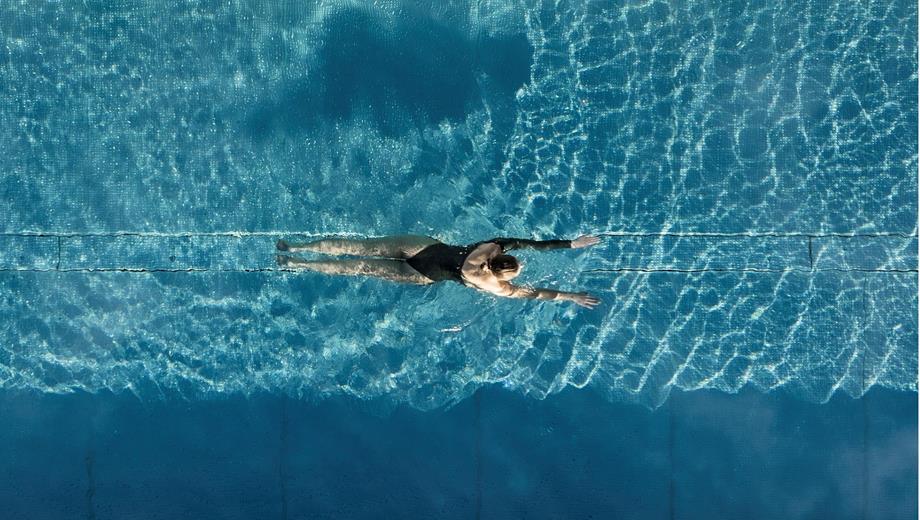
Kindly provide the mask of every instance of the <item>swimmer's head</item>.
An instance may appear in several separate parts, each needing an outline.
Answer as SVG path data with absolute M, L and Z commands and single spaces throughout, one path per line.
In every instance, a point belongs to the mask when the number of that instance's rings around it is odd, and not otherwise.
M 520 273 L 521 265 L 515 257 L 503 254 L 499 254 L 490 260 L 489 264 L 489 268 L 496 277 L 501 280 L 510 280 L 516 277 Z

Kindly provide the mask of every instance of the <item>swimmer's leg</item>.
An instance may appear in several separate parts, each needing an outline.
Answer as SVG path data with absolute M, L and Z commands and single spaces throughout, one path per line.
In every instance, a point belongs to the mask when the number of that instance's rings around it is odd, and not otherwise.
M 426 247 L 440 242 L 430 237 L 415 235 L 401 235 L 366 239 L 326 239 L 303 243 L 290 243 L 280 239 L 276 245 L 278 250 L 293 252 L 311 252 L 335 255 L 368 256 L 403 259 L 410 258 Z
M 279 266 L 288 268 L 309 270 L 326 274 L 366 276 L 380 278 L 398 282 L 426 285 L 434 282 L 417 271 L 404 261 L 395 259 L 355 259 L 333 260 L 310 261 L 283 255 L 277 255 L 277 262 Z

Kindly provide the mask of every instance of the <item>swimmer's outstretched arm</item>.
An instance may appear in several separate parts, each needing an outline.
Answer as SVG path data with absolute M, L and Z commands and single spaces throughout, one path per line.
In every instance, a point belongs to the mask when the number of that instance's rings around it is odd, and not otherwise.
M 532 288 L 516 286 L 504 281 L 499 283 L 501 287 L 500 292 L 495 292 L 495 294 L 512 298 L 522 298 L 542 300 L 570 301 L 587 308 L 592 308 L 600 303 L 599 299 L 587 293 L 574 293 L 542 288 Z
M 574 240 L 536 240 L 513 238 L 495 238 L 488 241 L 499 245 L 503 251 L 507 251 L 515 249 L 528 248 L 539 250 L 566 249 L 567 248 L 584 248 L 596 244 L 600 241 L 599 238 L 592 236 L 582 236 Z

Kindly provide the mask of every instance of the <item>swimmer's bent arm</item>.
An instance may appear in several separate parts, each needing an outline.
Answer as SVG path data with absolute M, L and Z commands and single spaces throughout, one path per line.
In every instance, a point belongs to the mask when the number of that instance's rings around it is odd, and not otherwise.
M 513 238 L 495 238 L 488 241 L 497 244 L 501 247 L 502 251 L 506 251 L 515 249 L 528 248 L 539 250 L 546 250 L 587 247 L 595 244 L 599 242 L 598 237 L 588 236 L 583 236 L 573 240 L 536 240 Z

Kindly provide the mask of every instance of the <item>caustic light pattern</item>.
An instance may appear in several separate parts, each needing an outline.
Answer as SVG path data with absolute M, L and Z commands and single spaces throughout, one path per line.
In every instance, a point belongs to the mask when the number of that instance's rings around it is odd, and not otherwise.
M 672 389 L 781 389 L 820 403 L 839 390 L 857 397 L 874 385 L 917 391 L 917 14 L 915 2 L 495 2 L 265 3 L 240 1 L 181 4 L 80 2 L 10 3 L 0 7 L 0 195 L 0 387 L 56 392 L 114 390 L 150 397 L 268 391 L 315 397 L 342 393 L 429 408 L 450 405 L 492 382 L 540 398 L 568 386 L 589 387 L 613 398 L 660 405 Z M 281 236 L 424 234 L 457 244 L 498 236 L 556 238 L 598 233 L 605 241 L 590 250 L 524 253 L 524 283 L 593 292 L 605 302 L 593 311 L 560 304 L 495 299 L 452 284 L 410 288 L 375 280 L 343 279 L 278 271 L 273 264 L 273 240 Z

